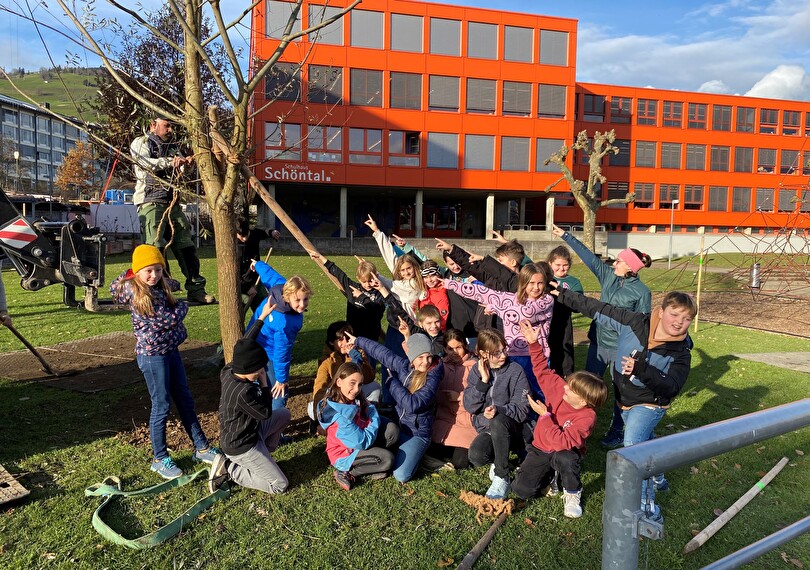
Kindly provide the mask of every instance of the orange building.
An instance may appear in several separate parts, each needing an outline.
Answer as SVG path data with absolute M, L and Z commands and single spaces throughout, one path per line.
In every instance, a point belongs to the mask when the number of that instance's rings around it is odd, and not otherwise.
M 668 226 L 676 210 L 679 231 L 718 231 L 743 225 L 757 231 L 791 225 L 791 217 L 808 210 L 802 201 L 809 167 L 810 103 L 576 83 L 577 20 L 403 0 L 366 0 L 350 13 L 313 34 L 290 42 L 254 101 L 255 172 L 304 231 L 313 235 L 344 235 L 353 228 L 363 233 L 366 214 L 374 216 L 382 228 L 404 236 L 483 237 L 490 228 L 501 226 L 544 226 L 550 222 L 577 223 L 583 217 L 560 184 L 550 196 L 542 192 L 561 177 L 557 167 L 544 161 L 580 130 L 615 130 L 620 153 L 606 162 L 604 198 L 636 193 L 634 205 L 599 209 L 597 222 L 615 230 L 636 231 Z M 269 0 L 254 11 L 251 61 L 265 61 L 273 56 L 295 4 L 281 0 Z M 304 2 L 293 32 L 335 15 L 348 1 Z M 577 177 L 587 177 L 587 164 L 570 154 L 567 161 Z

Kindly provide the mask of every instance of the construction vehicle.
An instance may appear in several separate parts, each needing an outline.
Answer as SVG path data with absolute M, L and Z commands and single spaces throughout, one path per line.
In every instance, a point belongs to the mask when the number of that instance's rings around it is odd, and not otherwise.
M 98 289 L 104 285 L 106 244 L 107 238 L 96 228 L 90 228 L 81 215 L 69 221 L 54 221 L 42 220 L 31 222 L 21 215 L 4 191 L 0 189 L 0 249 L 9 259 L 21 278 L 20 284 L 24 290 L 37 291 L 50 285 L 61 284 L 63 288 L 63 301 L 66 306 L 76 307 L 82 304 L 89 311 L 97 311 L 118 306 L 108 304 L 100 305 L 98 299 Z M 84 288 L 84 301 L 76 301 L 76 287 Z

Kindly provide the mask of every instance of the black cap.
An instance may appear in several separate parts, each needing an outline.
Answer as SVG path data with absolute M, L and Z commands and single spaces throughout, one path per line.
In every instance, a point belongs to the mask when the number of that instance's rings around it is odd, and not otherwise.
M 269 359 L 264 349 L 259 343 L 252 339 L 246 338 L 242 338 L 237 341 L 234 347 L 233 358 L 231 366 L 234 373 L 241 374 L 252 374 L 264 368 Z

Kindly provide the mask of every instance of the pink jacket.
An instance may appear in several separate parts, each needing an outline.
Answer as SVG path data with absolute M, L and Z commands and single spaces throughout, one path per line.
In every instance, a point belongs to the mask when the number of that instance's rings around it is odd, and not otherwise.
M 477 359 L 471 355 L 467 356 L 461 364 L 455 364 L 444 359 L 444 375 L 439 385 L 436 397 L 437 407 L 433 425 L 431 438 L 433 442 L 449 446 L 469 449 L 470 445 L 477 435 L 477 431 L 472 424 L 470 415 L 465 409 L 462 402 L 462 395 L 467 385 L 467 379 L 470 371 L 477 363 Z M 450 391 L 456 394 L 454 399 Z
M 538 342 L 542 345 L 546 357 L 550 357 L 550 349 L 548 343 L 548 338 L 554 301 L 554 296 L 547 294 L 535 300 L 528 300 L 522 305 L 518 303 L 516 293 L 496 291 L 483 285 L 470 283 L 462 283 L 446 279 L 444 283 L 447 290 L 453 291 L 462 296 L 479 302 L 498 315 L 503 320 L 503 330 L 509 356 L 529 356 L 528 344 L 520 331 L 519 322 L 524 319 L 528 319 L 534 327 L 540 325 Z

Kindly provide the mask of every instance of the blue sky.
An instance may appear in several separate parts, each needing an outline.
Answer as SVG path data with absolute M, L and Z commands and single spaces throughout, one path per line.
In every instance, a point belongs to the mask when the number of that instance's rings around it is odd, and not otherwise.
M 807 68 L 810 62 L 810 0 L 732 0 L 708 2 L 689 0 L 660 0 L 656 2 L 633 0 L 610 2 L 603 0 L 556 1 L 540 0 L 455 0 L 453 4 L 573 18 L 578 20 L 577 81 L 735 94 L 791 99 L 810 100 L 810 79 Z M 0 10 L 0 66 L 33 69 L 50 65 L 41 43 L 30 26 L 16 17 Z M 64 63 L 65 44 L 51 31 L 45 38 L 56 62 Z M 233 12 L 246 3 L 229 0 L 222 3 Z M 17 0 L 0 0 L 0 7 L 13 7 Z M 157 0 L 142 0 L 145 5 L 155 5 Z M 99 2 L 97 10 L 110 10 Z M 50 1 L 51 11 L 57 6 Z

